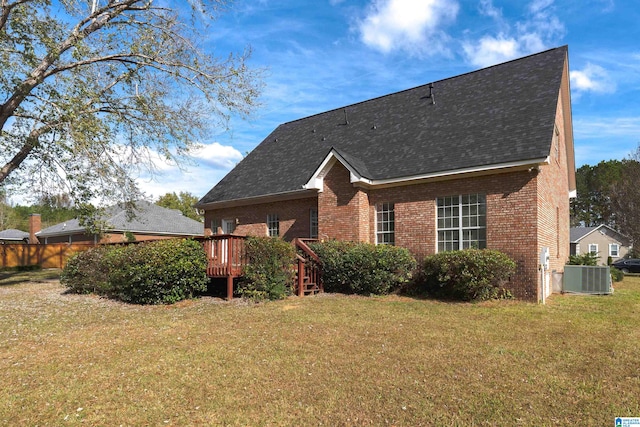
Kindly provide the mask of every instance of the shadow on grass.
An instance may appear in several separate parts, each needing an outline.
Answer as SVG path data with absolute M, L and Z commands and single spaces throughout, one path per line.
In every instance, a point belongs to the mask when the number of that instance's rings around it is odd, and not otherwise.
M 0 286 L 9 286 L 31 282 L 41 282 L 56 281 L 60 279 L 61 270 L 57 269 L 48 269 L 46 270 L 24 271 L 0 271 Z

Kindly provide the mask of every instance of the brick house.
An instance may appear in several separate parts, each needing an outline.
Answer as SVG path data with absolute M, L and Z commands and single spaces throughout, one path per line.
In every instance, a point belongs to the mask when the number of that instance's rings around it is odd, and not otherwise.
M 509 254 L 519 266 L 509 286 L 516 297 L 534 301 L 550 294 L 550 272 L 562 271 L 569 254 L 569 199 L 575 195 L 575 173 L 567 47 L 563 46 L 491 67 L 307 117 L 280 125 L 196 204 L 205 211 L 205 234 L 222 233 L 347 240 L 396 245 L 408 248 L 418 259 L 440 251 L 473 247 L 496 249 Z M 550 254 L 546 275 L 540 272 L 540 253 L 547 247 Z
M 99 236 L 88 232 L 78 219 L 69 220 L 34 232 L 40 243 L 46 244 L 57 243 L 120 243 L 127 240 L 127 236 L 133 236 L 138 241 L 159 240 L 173 238 L 192 238 L 203 237 L 202 223 L 184 216 L 180 211 L 169 209 L 144 201 L 138 201 L 130 215 L 123 206 L 116 205 L 107 208 L 100 219 L 107 227 L 103 234 Z

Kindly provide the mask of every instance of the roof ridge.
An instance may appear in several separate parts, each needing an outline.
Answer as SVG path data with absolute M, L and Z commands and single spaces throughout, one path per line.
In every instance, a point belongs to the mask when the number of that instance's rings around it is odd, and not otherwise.
M 399 94 L 415 90 L 424 87 L 428 87 L 429 85 L 454 79 L 505 65 L 511 63 L 520 61 L 550 52 L 555 50 L 559 50 L 563 49 L 568 51 L 568 45 L 566 44 L 561 46 L 530 54 L 526 56 L 516 58 L 506 61 L 456 75 L 429 82 L 413 87 L 386 94 L 360 101 L 321 112 L 282 123 L 276 127 L 278 127 L 330 113 L 378 100 Z

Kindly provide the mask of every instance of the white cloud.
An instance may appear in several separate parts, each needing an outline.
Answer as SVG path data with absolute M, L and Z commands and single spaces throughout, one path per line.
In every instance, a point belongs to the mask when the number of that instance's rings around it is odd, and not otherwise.
M 602 67 L 588 62 L 587 65 L 581 70 L 574 70 L 570 72 L 570 80 L 572 89 L 577 92 L 612 93 L 616 91 L 616 84 L 610 77 L 607 71 Z
M 539 13 L 543 11 L 553 4 L 554 0 L 533 0 L 529 5 L 529 10 L 533 13 Z
M 553 0 L 535 0 L 530 3 L 527 8 L 528 13 L 526 19 L 516 22 L 512 28 L 502 18 L 502 14 L 500 10 L 494 7 L 491 0 L 482 0 L 480 4 L 480 12 L 495 19 L 500 25 L 500 32 L 496 35 L 483 35 L 479 40 L 466 40 L 462 45 L 467 61 L 476 66 L 485 67 L 544 50 L 552 43 L 564 36 L 565 28 L 561 21 L 554 15 Z
M 402 50 L 412 53 L 426 53 L 435 49 L 439 50 L 443 49 L 442 41 L 445 37 L 441 27 L 455 19 L 460 5 L 454 0 L 425 0 L 421 1 L 409 0 L 375 0 L 370 6 L 366 17 L 358 23 L 358 30 L 362 40 L 366 45 L 386 53 L 396 50 Z
M 516 39 L 506 37 L 501 34 L 496 37 L 490 36 L 483 37 L 476 44 L 468 43 L 463 43 L 463 48 L 466 55 L 472 64 L 480 67 L 484 67 L 509 60 L 521 56 L 520 45 Z
M 214 142 L 215 143 L 201 145 L 201 147 L 193 152 L 192 156 L 196 161 L 217 169 L 224 169 L 229 170 L 242 159 L 243 155 L 238 150 L 231 146 L 227 146 Z
M 479 9 L 481 14 L 491 17 L 497 20 L 502 20 L 502 10 L 494 6 L 492 0 L 481 0 L 480 2 Z
M 191 153 L 192 164 L 187 164 L 180 167 L 173 162 L 167 162 L 158 154 L 150 150 L 149 156 L 153 161 L 156 169 L 152 176 L 147 171 L 139 171 L 140 175 L 136 180 L 143 193 L 155 200 L 166 193 L 186 191 L 201 197 L 231 170 L 243 157 L 241 153 L 233 147 L 214 142 L 210 144 L 203 144 Z

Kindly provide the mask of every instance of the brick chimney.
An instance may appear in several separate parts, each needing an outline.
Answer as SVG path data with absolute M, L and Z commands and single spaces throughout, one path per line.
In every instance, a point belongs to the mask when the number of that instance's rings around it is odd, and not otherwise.
M 35 234 L 41 230 L 41 214 L 30 214 L 29 219 L 29 244 L 37 244 L 39 243 L 38 239 Z

